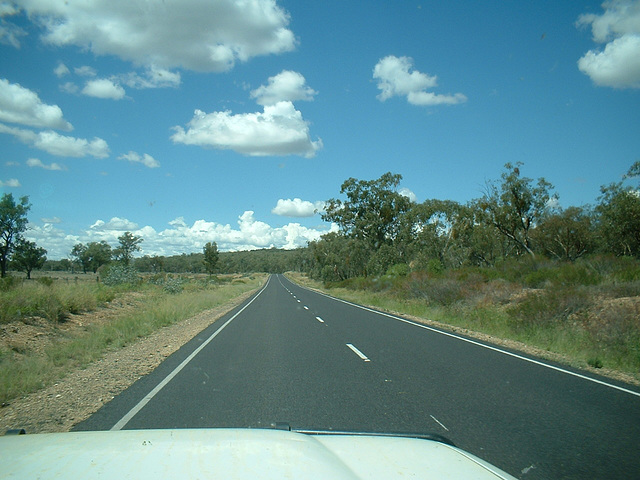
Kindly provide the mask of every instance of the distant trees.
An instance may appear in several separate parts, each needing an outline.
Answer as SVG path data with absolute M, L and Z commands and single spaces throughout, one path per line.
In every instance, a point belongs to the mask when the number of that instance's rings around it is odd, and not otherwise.
M 11 259 L 12 263 L 18 270 L 26 272 L 27 279 L 30 279 L 32 270 L 42 268 L 46 260 L 46 256 L 47 250 L 41 247 L 37 247 L 36 243 L 21 239 L 16 245 Z
M 130 232 L 126 231 L 122 236 L 118 237 L 119 245 L 113 252 L 114 257 L 124 265 L 129 266 L 134 253 L 141 250 L 139 244 L 143 242 L 142 238 L 134 235 Z
M 203 252 L 204 256 L 203 263 L 207 272 L 210 275 L 212 275 L 216 268 L 219 259 L 219 255 L 216 242 L 207 242 L 203 248 Z
M 31 207 L 27 196 L 23 196 L 16 202 L 11 194 L 4 194 L 0 202 L 0 276 L 5 278 L 7 270 L 8 263 L 15 245 L 22 237 L 22 233 L 27 229 L 27 213 Z
M 596 207 L 559 207 L 553 186 L 542 177 L 535 181 L 521 174 L 522 163 L 507 163 L 499 179 L 488 183 L 483 195 L 464 204 L 447 200 L 430 199 L 419 204 L 411 202 L 396 191 L 402 176 L 388 173 L 376 180 L 364 181 L 351 178 L 343 183 L 340 191 L 347 199 L 329 199 L 323 219 L 339 225 L 339 231 L 330 233 L 309 244 L 307 269 L 313 276 L 326 280 L 342 280 L 353 277 L 404 271 L 403 265 L 410 265 L 411 269 L 437 272 L 443 269 L 475 265 L 492 266 L 502 259 L 543 256 L 563 261 L 574 261 L 586 255 L 597 253 L 640 256 L 640 184 L 632 185 L 628 180 L 640 177 L 640 161 L 633 164 L 621 182 L 602 187 L 602 194 Z
M 110 245 L 105 241 L 101 241 L 99 242 L 92 242 L 85 246 L 84 244 L 80 243 L 74 246 L 71 252 L 71 256 L 75 258 L 76 263 L 80 265 L 84 273 L 90 270 L 94 273 L 96 273 L 99 267 L 109 263 L 112 258 L 112 250 Z

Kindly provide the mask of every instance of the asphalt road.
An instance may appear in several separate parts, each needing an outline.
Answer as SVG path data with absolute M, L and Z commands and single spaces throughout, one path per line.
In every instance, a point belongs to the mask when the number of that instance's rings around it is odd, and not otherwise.
M 273 275 L 263 290 L 203 332 L 87 420 L 77 426 L 76 430 L 212 427 L 269 427 L 278 422 L 287 422 L 294 428 L 370 432 L 428 432 L 444 435 L 460 447 L 492 463 L 520 479 L 621 479 L 640 478 L 640 389 L 562 367 L 353 305 L 297 286 L 280 275 Z

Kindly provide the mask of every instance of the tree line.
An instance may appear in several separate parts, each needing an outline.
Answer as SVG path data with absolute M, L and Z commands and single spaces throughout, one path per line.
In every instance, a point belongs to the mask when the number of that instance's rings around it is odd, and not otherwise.
M 9 267 L 26 272 L 29 278 L 33 269 L 98 271 L 101 266 L 116 262 L 141 272 L 204 273 L 230 273 L 304 271 L 324 281 L 381 275 L 389 271 L 404 272 L 411 270 L 437 271 L 470 265 L 491 266 L 504 259 L 542 256 L 562 261 L 574 261 L 588 254 L 601 253 L 640 257 L 640 185 L 631 185 L 629 181 L 640 176 L 640 161 L 633 164 L 621 181 L 603 186 L 596 205 L 561 208 L 553 186 L 542 177 L 535 181 L 521 174 L 522 163 L 507 163 L 499 180 L 487 182 L 482 196 L 464 203 L 449 200 L 429 199 L 421 203 L 414 202 L 397 191 L 403 176 L 389 172 L 374 180 L 347 179 L 341 186 L 342 199 L 329 199 L 321 216 L 323 220 L 338 225 L 338 231 L 326 234 L 306 247 L 289 251 L 273 249 L 236 252 L 218 252 L 216 242 L 205 243 L 202 252 L 170 256 L 146 256 L 134 258 L 144 240 L 128 231 L 118 238 L 118 244 L 114 249 L 105 241 L 75 244 L 66 260 L 46 261 L 46 249 L 24 239 L 23 234 L 27 227 L 27 214 L 31 206 L 26 196 L 17 200 L 10 194 L 5 194 L 0 201 L 0 271 L 4 278 Z
M 561 208 L 553 186 L 542 177 L 535 181 L 521 174 L 522 163 L 507 163 L 499 180 L 487 182 L 482 196 L 465 203 L 433 198 L 417 204 L 396 191 L 403 176 L 389 172 L 374 180 L 347 179 L 339 192 L 347 198 L 328 200 L 322 219 L 338 225 L 339 231 L 330 233 L 309 244 L 309 272 L 315 277 L 326 281 L 385 274 L 391 269 L 398 271 L 418 270 L 437 271 L 470 265 L 491 266 L 504 259 L 542 256 L 562 261 L 574 261 L 588 254 L 603 253 L 640 257 L 640 185 L 631 186 L 625 181 L 640 176 L 640 162 L 635 162 L 620 182 L 602 186 L 597 205 Z

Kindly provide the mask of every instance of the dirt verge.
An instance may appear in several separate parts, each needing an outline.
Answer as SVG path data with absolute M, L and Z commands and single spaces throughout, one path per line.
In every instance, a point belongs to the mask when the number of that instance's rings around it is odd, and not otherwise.
M 106 353 L 102 358 L 83 369 L 76 369 L 53 385 L 19 399 L 15 399 L 0 409 L 0 433 L 10 429 L 23 428 L 29 433 L 45 433 L 69 431 L 76 424 L 84 420 L 140 378 L 155 369 L 161 362 L 204 329 L 255 292 L 248 292 L 224 305 L 201 313 L 191 318 L 159 330 L 149 336 L 119 350 Z M 74 316 L 69 325 L 82 326 L 101 321 L 106 317 L 113 316 L 132 306 L 136 299 L 131 299 L 94 312 Z M 15 327 L 8 327 L 9 333 L 16 333 Z M 14 335 L 14 342 L 18 339 L 22 335 Z M 32 335 L 31 329 L 27 328 Z

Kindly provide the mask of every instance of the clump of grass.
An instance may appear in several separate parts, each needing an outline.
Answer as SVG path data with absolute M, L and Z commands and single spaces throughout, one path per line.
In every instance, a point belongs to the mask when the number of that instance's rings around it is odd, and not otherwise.
M 51 284 L 34 281 L 27 281 L 14 284 L 13 288 L 0 291 L 0 323 L 6 323 L 17 320 L 24 320 L 30 317 L 39 316 L 54 322 L 61 321 L 68 313 L 78 313 L 91 310 L 113 299 L 119 291 L 100 284 L 85 283 L 73 284 L 59 283 L 55 282 Z

